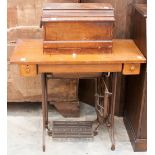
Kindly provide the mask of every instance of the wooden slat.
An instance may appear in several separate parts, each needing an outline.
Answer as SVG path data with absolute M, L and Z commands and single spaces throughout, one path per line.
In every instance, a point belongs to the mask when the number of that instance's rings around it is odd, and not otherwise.
M 43 16 L 45 16 L 42 18 L 53 17 L 58 17 L 59 19 L 60 15 L 62 17 L 78 17 L 76 16 L 81 17 L 114 17 L 114 13 L 113 10 L 61 10 L 61 12 L 56 10 L 47 10 L 43 12 Z
M 93 17 L 77 17 L 73 16 L 75 17 L 66 17 L 68 18 L 64 17 L 60 17 L 58 18 L 52 17 L 51 19 L 47 18 L 46 17 L 42 19 L 42 23 L 44 24 L 44 22 L 51 22 L 52 20 L 53 24 L 55 22 L 73 22 L 77 21 L 86 22 L 100 22 L 107 21 L 111 22 L 115 21 L 114 17 L 105 17 L 107 16 L 103 17 L 97 17 L 99 18 Z
M 94 9 L 98 10 L 102 9 L 100 10 L 104 9 L 106 10 L 113 9 L 112 5 L 109 3 L 94 3 L 96 4 L 88 3 L 79 3 L 81 4 L 77 3 L 79 4 L 75 3 L 61 3 L 63 4 L 59 3 L 48 3 L 44 5 L 43 8 L 45 10 L 50 10 L 48 9 L 52 10 L 50 9 L 57 10 L 62 10 L 60 9 L 69 10 L 73 10 L 71 9 L 80 10 L 78 9 L 87 10 Z
M 112 41 L 43 41 L 43 47 L 46 48 L 66 48 L 70 46 L 71 47 L 76 48 L 80 48 L 81 46 L 87 48 L 99 48 L 104 47 L 111 48 L 112 46 Z
M 65 55 L 66 54 L 74 55 L 75 52 L 77 54 L 75 55 L 84 54 L 87 52 L 90 54 L 94 54 L 93 48 L 54 48 L 56 49 L 52 48 L 44 48 L 43 50 L 44 54 L 52 55 L 59 54 L 57 53 Z M 112 47 L 110 48 L 101 47 L 101 48 L 98 49 L 98 48 L 95 49 L 98 54 L 99 54 L 108 53 L 106 54 L 112 53 Z

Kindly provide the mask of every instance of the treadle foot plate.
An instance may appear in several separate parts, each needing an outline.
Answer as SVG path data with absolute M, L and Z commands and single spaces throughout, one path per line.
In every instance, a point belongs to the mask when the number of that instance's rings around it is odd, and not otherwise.
M 53 121 L 52 133 L 52 137 L 55 138 L 93 138 L 93 134 L 92 123 L 94 122 L 90 121 Z

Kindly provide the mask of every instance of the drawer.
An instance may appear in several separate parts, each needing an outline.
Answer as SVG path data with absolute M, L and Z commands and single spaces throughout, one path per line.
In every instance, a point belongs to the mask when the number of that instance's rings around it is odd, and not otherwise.
M 135 63 L 126 63 L 128 64 L 124 64 L 123 69 L 123 74 L 126 75 L 135 75 L 140 74 L 140 64 L 138 63 L 139 64 Z
M 37 74 L 37 65 L 20 65 L 19 67 L 20 71 L 20 75 L 22 76 L 33 77 L 31 76 L 36 76 Z
M 72 65 L 70 64 L 62 65 L 57 64 L 53 65 L 47 64 L 48 65 L 41 64 L 39 65 L 38 66 L 38 72 L 41 73 L 56 73 L 54 74 L 59 73 L 87 73 L 94 72 L 92 73 L 103 72 L 121 72 L 122 70 L 122 64 L 97 64 L 83 65 L 85 64 L 81 65 L 82 64 L 77 65 L 73 64 Z

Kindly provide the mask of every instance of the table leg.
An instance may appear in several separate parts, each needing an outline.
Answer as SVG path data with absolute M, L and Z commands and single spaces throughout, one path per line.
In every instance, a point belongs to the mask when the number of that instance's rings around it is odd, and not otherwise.
M 43 136 L 42 134 L 43 138 L 42 136 L 42 142 L 43 152 L 45 152 L 45 138 L 46 124 L 46 113 L 45 100 L 46 96 L 45 95 L 45 90 L 46 86 L 45 88 L 46 83 L 46 79 L 44 78 L 46 78 L 44 73 L 41 74 L 41 78 L 42 92 L 42 109 L 43 123 Z
M 45 95 L 44 100 L 45 98 L 45 117 L 46 127 L 48 130 L 48 93 L 47 88 L 48 86 L 47 81 L 48 83 L 47 78 L 45 73 L 45 90 L 44 91 Z
M 115 150 L 115 145 L 114 130 L 114 117 L 115 107 L 116 95 L 117 81 L 117 73 L 113 73 L 112 76 L 112 94 L 111 109 L 111 118 L 110 116 L 111 127 L 110 125 L 111 131 L 110 129 L 111 133 L 110 132 L 111 135 L 111 139 L 112 143 L 111 150 Z
M 97 95 L 98 95 L 98 85 L 97 78 L 94 79 L 95 85 L 95 104 L 96 114 L 97 112 L 97 102 L 99 102 L 98 99 L 99 99 Z M 98 117 L 98 115 L 96 116 Z M 98 118 L 96 119 L 98 120 Z
M 93 132 L 93 133 L 95 137 L 98 133 L 97 129 L 98 129 L 100 124 L 99 123 L 98 113 L 97 108 L 97 102 L 99 102 L 98 98 L 99 100 L 98 95 L 98 82 L 97 78 L 94 78 L 95 86 L 95 90 L 94 88 L 95 94 L 94 93 L 95 97 L 95 102 L 94 100 L 95 104 L 95 108 L 97 116 L 96 121 L 95 119 L 93 123 L 96 125 L 94 126 L 96 126 Z

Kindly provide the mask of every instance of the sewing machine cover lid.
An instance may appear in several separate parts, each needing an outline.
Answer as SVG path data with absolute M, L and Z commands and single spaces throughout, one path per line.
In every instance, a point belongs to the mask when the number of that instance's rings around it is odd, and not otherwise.
M 43 11 L 41 21 L 42 23 L 47 22 L 51 22 L 68 21 L 114 21 L 114 10 L 111 4 L 109 3 L 48 3 L 43 6 Z

